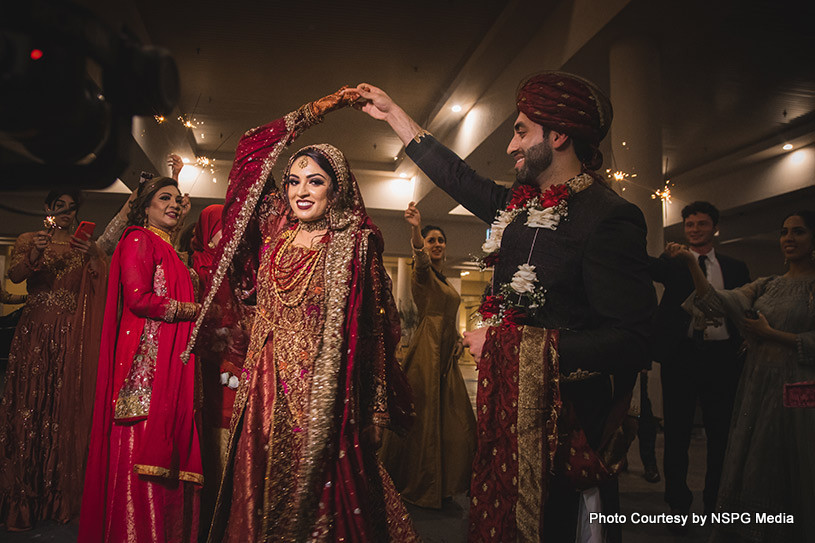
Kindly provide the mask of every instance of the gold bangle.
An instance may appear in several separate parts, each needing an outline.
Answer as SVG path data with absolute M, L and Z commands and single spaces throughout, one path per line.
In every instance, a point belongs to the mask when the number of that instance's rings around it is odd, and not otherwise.
M 287 130 L 294 133 L 295 137 L 310 127 L 323 121 L 323 118 L 315 115 L 311 107 L 312 103 L 308 103 L 299 107 L 298 109 L 291 112 L 285 116 Z
M 432 136 L 432 134 L 428 131 L 424 129 L 421 129 L 413 138 L 413 140 L 417 143 L 421 143 L 424 138 L 428 136 Z
M 186 321 L 190 321 L 194 320 L 197 316 L 199 311 L 200 305 L 195 302 L 179 302 L 177 312 L 175 318 L 175 322 Z
M 309 103 L 305 104 L 298 109 L 304 124 L 304 128 L 310 127 L 320 123 L 323 121 L 323 117 L 319 116 L 315 114 L 312 107 L 313 103 Z
M 324 117 L 316 114 L 314 112 L 313 106 L 314 102 L 309 102 L 311 103 L 305 104 L 305 113 L 307 121 L 310 125 L 314 125 L 323 122 Z

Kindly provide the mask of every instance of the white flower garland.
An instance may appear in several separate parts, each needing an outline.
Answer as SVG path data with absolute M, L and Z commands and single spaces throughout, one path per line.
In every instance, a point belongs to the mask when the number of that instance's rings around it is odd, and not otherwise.
M 575 194 L 589 187 L 595 181 L 591 175 L 584 173 L 571 179 L 564 184 L 569 193 L 555 204 L 544 207 L 541 203 L 552 196 L 547 192 L 531 198 L 517 208 L 500 210 L 492 224 L 487 238 L 482 246 L 482 251 L 486 254 L 481 258 L 482 264 L 491 258 L 495 261 L 500 250 L 505 229 L 523 212 L 527 210 L 527 218 L 525 225 L 531 228 L 555 230 L 568 215 L 568 199 Z M 504 303 L 521 308 L 520 302 L 525 295 L 532 302 L 526 307 L 530 309 L 539 309 L 545 302 L 545 289 L 540 288 L 535 266 L 530 264 L 531 258 L 539 230 L 536 231 L 527 261 L 520 265 L 510 281 L 500 285 L 497 291 L 502 297 Z M 488 324 L 495 324 L 502 319 L 503 310 L 497 314 L 483 320 Z M 518 297 L 517 303 L 511 303 L 510 298 Z
M 528 217 L 525 225 L 534 228 L 544 228 L 552 230 L 556 230 L 562 219 L 568 215 L 568 205 L 566 200 L 562 200 L 555 206 L 542 207 L 540 203 L 542 196 L 537 196 L 527 201 L 523 206 L 510 210 L 500 210 L 491 226 L 489 235 L 482 246 L 482 251 L 488 255 L 497 252 L 500 248 L 505 228 L 519 215 L 524 211 L 528 211 Z M 592 184 L 593 180 L 591 175 L 584 173 L 569 180 L 565 184 L 570 190 L 571 195 L 580 192 Z

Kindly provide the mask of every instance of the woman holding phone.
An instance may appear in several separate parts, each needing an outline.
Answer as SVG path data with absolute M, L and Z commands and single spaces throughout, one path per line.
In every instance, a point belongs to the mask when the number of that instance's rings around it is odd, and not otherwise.
M 695 257 L 682 245 L 671 243 L 666 247 L 667 254 L 685 261 L 693 279 L 695 291 L 685 304 L 692 302 L 702 311 L 696 320 L 702 327 L 705 318 L 726 316 L 734 321 L 745 336 L 748 348 L 734 407 L 716 511 L 750 513 L 750 521 L 714 525 L 710 541 L 715 543 L 737 541 L 765 542 L 788 541 L 815 541 L 815 520 L 811 514 L 815 506 L 815 458 L 812 454 L 812 444 L 815 440 L 815 408 L 787 404 L 785 397 L 788 384 L 806 385 L 815 381 L 815 220 L 815 212 L 802 210 L 786 216 L 781 226 L 779 244 L 787 269 L 785 274 L 761 278 L 734 290 L 715 290 L 708 282 Z M 760 522 L 761 514 L 778 520 L 774 522 Z
M 82 489 L 84 463 L 87 453 L 106 281 L 105 256 L 90 239 L 92 222 L 77 228 L 76 215 L 82 200 L 79 191 L 53 191 L 45 199 L 45 230 L 21 234 L 16 241 L 8 271 L 9 278 L 16 283 L 27 281 L 28 299 L 12 342 L 5 388 L 0 406 L 0 524 L 13 531 L 30 529 L 39 520 L 50 519 L 66 523 L 78 514 Z

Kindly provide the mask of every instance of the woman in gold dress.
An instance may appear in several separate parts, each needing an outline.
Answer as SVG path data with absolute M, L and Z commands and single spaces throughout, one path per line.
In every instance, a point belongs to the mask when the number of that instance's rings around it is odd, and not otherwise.
M 28 530 L 39 520 L 50 519 L 66 523 L 79 514 L 85 461 L 88 447 L 107 273 L 104 254 L 94 243 L 71 235 L 77 225 L 76 216 L 82 201 L 79 191 L 54 191 L 46 197 L 47 230 L 20 234 L 14 246 L 8 276 L 15 283 L 26 282 L 29 295 L 11 346 L 5 388 L 0 406 L 0 524 L 11 530 Z
M 245 134 L 238 146 L 224 208 L 221 253 L 205 311 L 231 262 L 240 272 L 229 281 L 248 300 L 256 300 L 257 308 L 231 420 L 227 464 L 210 533 L 209 541 L 416 541 L 412 525 L 391 481 L 374 454 L 384 426 L 405 426 L 410 420 L 410 405 L 405 400 L 406 384 L 394 356 L 398 336 L 398 318 L 382 259 L 382 236 L 365 212 L 358 186 L 341 151 L 327 144 L 309 146 L 295 153 L 288 163 L 279 190 L 265 191 L 270 170 L 282 148 L 325 113 L 349 103 L 353 98 L 340 91 Z M 251 246 L 254 239 L 260 244 L 232 260 L 233 255 Z
M 468 491 L 476 442 L 474 413 L 458 363 L 462 345 L 455 325 L 460 297 L 441 271 L 445 259 L 446 237 L 440 227 L 429 225 L 422 228 L 420 213 L 412 201 L 405 213 L 405 219 L 410 224 L 414 261 L 411 286 L 413 297 L 418 309 L 420 322 L 412 337 L 403 367 L 413 392 L 417 420 L 405 437 L 386 432 L 380 457 L 405 501 L 424 507 L 441 508 L 443 498 Z

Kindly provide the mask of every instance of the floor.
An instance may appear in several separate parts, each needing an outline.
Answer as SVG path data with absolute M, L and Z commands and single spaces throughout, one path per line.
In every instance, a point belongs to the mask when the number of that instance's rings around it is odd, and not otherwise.
M 648 483 L 643 477 L 643 467 L 638 454 L 639 442 L 635 440 L 630 449 L 628 471 L 620 475 L 621 512 L 629 521 L 623 525 L 623 542 L 628 543 L 664 543 L 673 542 L 702 543 L 709 539 L 710 529 L 706 526 L 691 526 L 687 534 L 680 536 L 672 534 L 664 524 L 636 524 L 631 521 L 632 514 L 655 515 L 669 512 L 663 500 L 664 482 Z M 442 510 L 437 511 L 408 506 L 416 527 L 425 543 L 457 543 L 466 541 L 468 499 L 464 496 L 458 496 L 453 500 L 444 504 Z M 705 458 L 705 441 L 703 433 L 700 429 L 693 436 L 689 452 L 690 462 L 688 485 L 694 493 L 694 503 L 690 512 L 702 513 L 702 491 L 704 484 Z M 475 405 L 476 375 L 474 366 L 461 366 L 472 400 Z M 656 452 L 660 465 L 663 452 L 663 436 L 660 432 L 657 437 Z
M 710 534 L 709 526 L 692 526 L 687 534 L 682 536 L 673 535 L 664 524 L 634 524 L 631 519 L 633 513 L 644 515 L 657 515 L 668 511 L 663 499 L 664 482 L 648 483 L 642 477 L 643 470 L 638 453 L 638 444 L 635 440 L 630 450 L 628 471 L 620 476 L 621 511 L 629 520 L 623 527 L 623 540 L 627 543 L 659 543 L 676 542 L 701 543 L 707 540 Z M 445 503 L 440 511 L 408 506 L 417 530 L 425 543 L 457 543 L 466 541 L 468 498 L 462 494 Z M 51 522 L 42 522 L 32 531 L 15 533 L 0 528 L 0 540 L 7 543 L 38 542 L 76 542 L 78 530 L 76 523 L 61 525 Z M 695 494 L 695 500 L 691 512 L 701 513 L 701 491 L 703 486 L 705 462 L 705 440 L 701 431 L 694 435 L 689 453 L 691 461 L 688 484 Z M 462 370 L 470 392 L 474 395 L 476 378 L 474 366 L 463 366 Z M 662 459 L 663 437 L 661 433 L 657 436 L 657 458 Z

